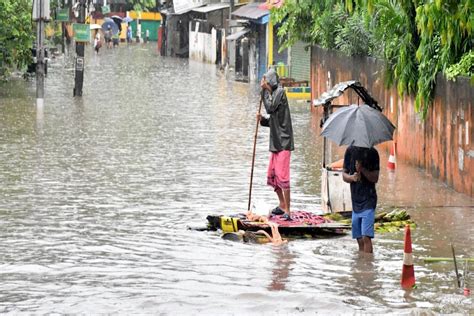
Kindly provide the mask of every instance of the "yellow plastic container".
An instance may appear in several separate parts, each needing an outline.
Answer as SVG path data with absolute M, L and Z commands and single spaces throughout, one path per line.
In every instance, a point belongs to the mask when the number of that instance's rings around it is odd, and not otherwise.
M 234 218 L 226 216 L 222 216 L 221 219 L 221 228 L 224 233 L 235 232 L 239 231 L 238 230 L 238 218 Z

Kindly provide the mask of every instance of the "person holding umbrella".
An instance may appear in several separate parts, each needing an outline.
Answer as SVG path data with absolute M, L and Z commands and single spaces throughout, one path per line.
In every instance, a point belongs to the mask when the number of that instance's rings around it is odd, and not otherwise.
M 102 45 L 100 37 L 100 33 L 98 29 L 96 32 L 96 34 L 94 40 L 94 49 L 96 53 L 97 54 L 98 54 L 100 49 Z
M 267 184 L 273 187 L 279 199 L 279 205 L 270 213 L 273 215 L 282 215 L 287 220 L 291 220 L 290 201 L 290 159 L 291 153 L 294 149 L 293 131 L 289 107 L 287 97 L 284 89 L 279 83 L 278 75 L 272 67 L 263 77 L 261 83 L 261 97 L 267 113 L 269 117 L 265 117 L 257 113 L 257 119 L 261 125 L 270 128 L 270 140 L 269 149 L 271 153 L 270 158 L 267 175 Z
M 379 180 L 380 161 L 378 152 L 374 147 L 368 148 L 352 146 L 347 147 L 344 157 L 343 172 L 343 181 L 350 183 L 352 206 L 352 238 L 357 240 L 360 252 L 369 253 L 373 252 L 372 239 L 374 235 L 375 210 L 377 203 L 377 195 L 375 185 Z
M 371 106 L 366 104 L 358 105 L 354 104 L 341 109 L 330 115 L 324 123 L 321 135 L 334 141 L 339 145 L 348 145 L 344 156 L 343 171 L 343 180 L 350 184 L 352 205 L 352 237 L 358 241 L 359 251 L 366 253 L 373 253 L 372 239 L 374 234 L 375 209 L 377 204 L 377 195 L 375 186 L 378 181 L 380 166 L 380 158 L 374 146 L 385 141 L 392 140 L 395 127 L 381 112 L 381 108 L 375 105 Z

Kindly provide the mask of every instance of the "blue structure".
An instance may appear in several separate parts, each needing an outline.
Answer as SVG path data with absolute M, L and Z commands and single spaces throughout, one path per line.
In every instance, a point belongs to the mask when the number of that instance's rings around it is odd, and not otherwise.
M 248 60 L 248 70 L 247 72 L 251 82 L 253 80 L 259 81 L 267 70 L 267 52 L 268 52 L 266 40 L 267 30 L 267 25 L 269 22 L 270 16 L 269 10 L 260 7 L 263 3 L 249 3 L 239 8 L 231 14 L 240 19 L 245 19 L 246 21 L 248 44 L 244 43 L 243 46 L 248 45 L 248 49 L 243 49 L 242 52 L 247 52 L 247 56 L 243 55 L 242 57 L 244 61 L 242 66 L 246 66 L 245 60 Z M 237 63 L 236 69 L 238 69 L 239 64 Z M 245 69 L 242 69 L 243 73 L 245 73 Z

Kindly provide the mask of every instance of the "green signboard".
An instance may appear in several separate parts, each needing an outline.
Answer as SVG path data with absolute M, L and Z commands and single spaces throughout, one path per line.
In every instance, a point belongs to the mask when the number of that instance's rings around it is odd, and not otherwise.
M 89 42 L 90 40 L 90 25 L 88 24 L 80 24 L 74 23 L 73 26 L 74 40 L 77 42 Z
M 68 22 L 69 20 L 69 9 L 67 8 L 63 8 L 65 9 L 58 9 L 56 17 L 56 21 Z
M 106 6 L 102 6 L 102 14 L 104 14 L 104 15 L 109 13 L 111 12 L 110 10 L 110 6 L 108 5 L 104 5 Z

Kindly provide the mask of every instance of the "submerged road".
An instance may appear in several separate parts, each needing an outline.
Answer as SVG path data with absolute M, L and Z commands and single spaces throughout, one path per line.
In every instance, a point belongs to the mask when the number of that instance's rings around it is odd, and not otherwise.
M 448 188 L 422 171 L 399 163 L 394 174 L 386 173 L 386 154 L 381 153 L 381 179 L 378 185 L 380 208 L 405 207 L 419 227 L 412 231 L 417 289 L 409 293 L 402 290 L 399 285 L 403 254 L 403 232 L 380 234 L 374 240 L 375 255 L 372 261 L 359 258 L 355 242 L 348 236 L 329 239 L 293 240 L 284 246 L 244 244 L 222 240 L 217 232 L 196 232 L 186 227 L 206 225 L 207 214 L 232 214 L 246 209 L 258 91 L 250 85 L 231 81 L 214 66 L 178 59 L 157 57 L 154 46 L 123 45 L 115 50 L 102 49 L 98 56 L 87 50 L 83 98 L 73 98 L 74 75 L 71 58 L 51 61 L 46 84 L 44 109 L 35 108 L 35 81 L 13 80 L 0 86 L 0 313 L 139 313 L 173 315 L 220 314 L 287 314 L 406 313 L 423 311 L 438 313 L 474 313 L 472 298 L 466 298 L 456 290 L 454 270 L 451 263 L 424 264 L 419 258 L 426 256 L 450 257 L 452 243 L 460 256 L 473 256 L 474 200 Z M 321 141 L 316 127 L 320 121 L 311 115 L 307 104 L 294 102 L 291 106 L 295 135 L 295 151 L 292 157 L 292 209 L 315 211 L 319 209 Z M 253 193 L 256 209 L 265 212 L 275 205 L 274 193 L 264 184 L 268 154 L 268 130 L 262 128 L 259 133 Z

